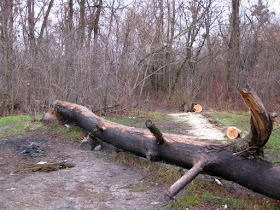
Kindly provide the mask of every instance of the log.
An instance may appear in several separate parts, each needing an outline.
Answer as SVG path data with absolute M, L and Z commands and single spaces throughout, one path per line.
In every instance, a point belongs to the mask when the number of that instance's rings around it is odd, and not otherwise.
M 186 112 L 198 112 L 198 113 L 202 112 L 203 109 L 201 105 L 200 104 L 192 103 L 191 106 L 188 106 L 186 102 L 184 102 L 180 107 L 179 111 Z
M 171 198 L 177 194 L 182 188 L 199 174 L 200 171 L 232 181 L 260 193 L 276 199 L 280 199 L 280 166 L 268 162 L 258 158 L 248 158 L 239 154 L 234 154 L 230 147 L 212 144 L 186 139 L 177 135 L 162 133 L 164 139 L 164 143 L 158 144 L 155 135 L 146 129 L 136 128 L 126 126 L 108 121 L 102 118 L 97 116 L 85 107 L 63 101 L 56 101 L 55 106 L 58 114 L 64 119 L 75 123 L 98 138 L 119 148 L 150 159 L 159 159 L 164 161 L 188 169 L 192 169 L 183 178 L 172 186 L 167 194 Z
M 195 112 L 199 113 L 202 112 L 203 109 L 201 105 L 200 104 L 192 103 L 190 108 L 189 111 L 190 112 Z
M 227 128 L 227 132 L 225 133 L 227 133 L 227 137 L 233 140 L 234 139 L 240 138 L 242 133 L 241 130 L 233 126 Z
M 203 109 L 201 105 L 199 104 L 197 104 L 193 107 L 193 111 L 198 113 L 202 112 Z

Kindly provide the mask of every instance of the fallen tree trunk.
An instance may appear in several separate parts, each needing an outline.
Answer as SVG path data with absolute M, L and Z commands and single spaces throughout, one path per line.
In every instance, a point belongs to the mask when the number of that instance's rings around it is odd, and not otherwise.
M 172 164 L 178 165 L 191 170 L 173 185 L 170 188 L 167 194 L 168 198 L 173 198 L 184 186 L 192 180 L 202 171 L 214 176 L 218 176 L 227 180 L 233 181 L 255 191 L 276 199 L 280 199 L 280 167 L 258 158 L 250 159 L 243 157 L 240 152 L 236 155 L 227 147 L 219 145 L 214 145 L 202 142 L 189 140 L 183 138 L 177 135 L 167 134 L 162 133 L 162 138 L 158 139 L 147 129 L 134 128 L 111 122 L 97 116 L 85 107 L 63 101 L 56 101 L 55 105 L 57 112 L 62 118 L 73 122 L 98 138 L 117 147 L 147 158 L 148 159 L 160 159 Z

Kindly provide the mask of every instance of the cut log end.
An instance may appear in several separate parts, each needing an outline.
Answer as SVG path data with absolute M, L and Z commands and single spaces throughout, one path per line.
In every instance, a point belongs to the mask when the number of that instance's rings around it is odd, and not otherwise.
M 193 107 L 193 111 L 198 113 L 202 112 L 203 109 L 201 105 L 199 104 L 197 104 Z
M 199 113 L 202 112 L 203 108 L 202 105 L 194 103 L 190 104 L 192 105 L 190 106 L 189 107 L 185 101 L 181 106 L 180 110 L 184 112 L 195 112 Z
M 152 127 L 152 123 L 153 124 L 151 120 L 146 120 L 145 124 L 148 129 L 151 125 Z
M 239 128 L 233 127 L 229 127 L 227 130 L 227 137 L 233 140 L 234 139 L 240 138 L 242 133 L 241 130 L 237 129 Z

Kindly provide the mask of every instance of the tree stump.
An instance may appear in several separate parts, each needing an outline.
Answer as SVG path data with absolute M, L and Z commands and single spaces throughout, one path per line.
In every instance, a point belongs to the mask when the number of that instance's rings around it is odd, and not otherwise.
M 81 140 L 80 149 L 84 151 L 89 151 L 93 150 L 95 141 L 94 140 L 89 134 L 88 136 L 83 138 L 83 140 Z

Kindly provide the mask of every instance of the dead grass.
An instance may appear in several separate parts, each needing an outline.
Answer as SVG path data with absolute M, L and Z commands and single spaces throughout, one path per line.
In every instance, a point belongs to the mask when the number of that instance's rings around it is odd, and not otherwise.
M 54 163 L 50 163 L 50 164 L 41 165 L 35 164 L 37 165 L 31 165 L 22 167 L 14 171 L 14 173 L 27 173 L 40 171 L 41 172 L 48 172 L 55 171 L 63 169 L 71 168 L 74 167 L 74 164 L 68 163 L 57 163 L 59 164 Z
M 150 162 L 148 161 L 144 158 L 139 158 L 138 156 L 132 155 L 134 154 L 124 152 L 118 153 L 113 152 L 111 155 L 112 158 L 116 160 L 116 162 L 123 163 L 127 164 L 131 166 L 143 169 L 146 172 L 147 176 L 147 181 L 152 182 L 154 182 L 161 185 L 165 184 L 169 184 L 173 183 L 181 177 L 183 173 L 182 170 L 176 170 L 169 168 L 162 167 L 162 165 L 158 164 L 155 162 Z
M 179 197 L 179 199 L 175 201 L 171 201 L 161 209 L 209 209 L 253 209 L 257 210 L 268 209 L 280 209 L 280 205 L 279 201 L 268 198 L 259 194 L 255 194 L 247 189 L 234 183 L 223 180 L 224 186 L 220 186 L 214 182 L 208 180 L 206 181 L 200 177 L 198 177 L 189 184 L 182 192 L 183 196 Z M 116 162 L 125 164 L 145 170 L 146 174 L 145 183 L 150 186 L 159 185 L 169 187 L 183 175 L 183 170 L 178 167 L 164 167 L 163 164 L 159 164 L 155 162 L 151 162 L 130 153 L 123 152 L 119 153 L 113 152 L 111 156 Z M 146 188 L 139 185 L 134 185 L 132 191 L 138 191 L 144 192 Z

